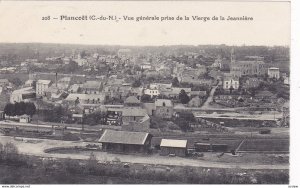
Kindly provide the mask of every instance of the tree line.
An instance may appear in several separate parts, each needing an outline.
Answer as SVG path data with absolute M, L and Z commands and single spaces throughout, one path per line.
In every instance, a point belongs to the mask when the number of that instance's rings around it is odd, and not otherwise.
M 5 108 L 4 109 L 4 113 L 9 116 L 18 116 L 26 114 L 30 116 L 33 116 L 36 112 L 36 105 L 35 107 L 34 103 L 29 102 L 25 102 L 21 101 L 23 102 L 10 103 L 6 104 Z

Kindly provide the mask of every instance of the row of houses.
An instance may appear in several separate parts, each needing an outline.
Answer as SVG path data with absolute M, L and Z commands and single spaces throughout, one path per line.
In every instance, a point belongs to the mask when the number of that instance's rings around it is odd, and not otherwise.
M 235 90 L 239 88 L 241 84 L 240 83 L 240 76 L 238 76 L 234 74 L 233 75 L 232 72 L 228 75 L 225 75 L 223 78 L 223 89 L 227 90 L 231 89 L 235 89 Z M 273 67 L 267 69 L 267 74 L 269 78 L 276 79 L 278 80 L 281 76 L 284 80 L 284 84 L 289 85 L 289 78 L 285 74 L 281 74 L 279 68 Z M 262 80 L 258 77 L 247 77 L 246 82 L 242 84 L 244 88 L 253 88 L 258 87 L 261 81 Z M 247 74 L 247 73 L 244 75 L 252 76 L 255 74 Z M 247 64 L 243 64 L 243 66 L 247 66 Z

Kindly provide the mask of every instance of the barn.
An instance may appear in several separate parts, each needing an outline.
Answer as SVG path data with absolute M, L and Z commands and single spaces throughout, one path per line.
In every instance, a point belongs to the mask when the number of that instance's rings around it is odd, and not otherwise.
M 166 139 L 162 139 L 161 141 L 160 148 L 161 150 L 160 154 L 163 155 L 173 155 L 182 157 L 186 156 L 187 150 L 187 140 L 182 140 Z
M 109 130 L 105 130 L 103 134 L 99 140 L 100 143 L 102 143 L 102 148 L 104 151 L 118 153 L 147 153 L 150 151 L 152 135 L 148 133 L 144 132 L 137 132 L 121 131 Z

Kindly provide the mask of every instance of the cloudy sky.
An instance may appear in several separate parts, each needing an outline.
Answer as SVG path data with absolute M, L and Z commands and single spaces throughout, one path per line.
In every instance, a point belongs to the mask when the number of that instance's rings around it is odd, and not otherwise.
M 290 3 L 286 2 L 228 2 L 186 1 L 182 2 L 176 1 L 147 1 L 141 2 L 133 1 L 89 2 L 79 1 L 73 2 L 55 1 L 27 1 L 23 2 L 9 1 L 0 1 L 0 42 L 11 42 L 15 43 L 22 42 L 61 43 L 127 45 L 171 45 L 186 44 L 190 45 L 209 44 L 246 45 L 290 45 Z M 104 16 L 114 15 L 121 18 L 124 16 L 156 16 L 160 17 L 169 16 L 173 17 L 182 16 L 217 17 L 222 16 L 226 18 L 229 16 L 236 17 L 246 16 L 253 17 L 254 21 L 209 21 L 205 22 L 201 21 L 145 21 L 141 22 L 131 21 L 68 21 L 52 20 L 43 22 L 42 17 L 58 17 L 62 15 L 73 16 L 89 15 Z

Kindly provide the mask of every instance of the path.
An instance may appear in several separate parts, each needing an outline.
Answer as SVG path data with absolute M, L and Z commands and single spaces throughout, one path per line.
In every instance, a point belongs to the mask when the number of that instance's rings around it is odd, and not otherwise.
M 207 99 L 202 106 L 201 109 L 207 109 L 211 108 L 210 105 L 210 104 L 213 100 L 213 98 L 215 91 L 218 86 L 219 85 L 215 86 L 211 89 L 211 90 L 209 95 Z

